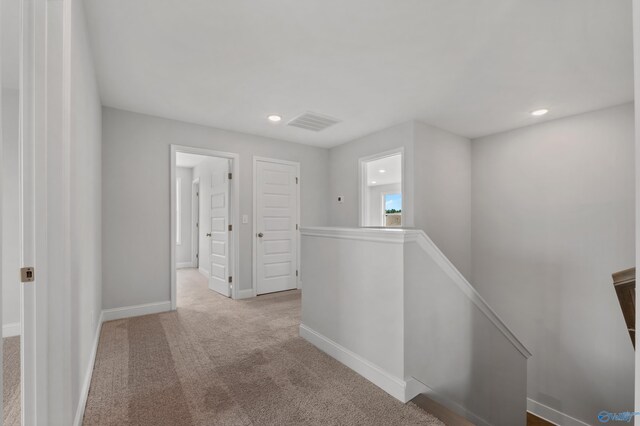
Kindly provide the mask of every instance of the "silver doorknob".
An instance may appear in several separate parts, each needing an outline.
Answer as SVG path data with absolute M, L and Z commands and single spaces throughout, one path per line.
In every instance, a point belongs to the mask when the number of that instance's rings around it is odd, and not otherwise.
M 206 235 L 207 237 L 211 237 L 213 235 L 211 233 L 207 233 Z
M 261 238 L 264 236 L 262 232 L 260 232 L 259 234 L 258 232 L 258 237 Z

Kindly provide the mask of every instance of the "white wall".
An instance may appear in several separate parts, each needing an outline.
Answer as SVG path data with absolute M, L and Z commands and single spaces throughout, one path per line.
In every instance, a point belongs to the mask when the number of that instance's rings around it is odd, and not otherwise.
M 301 162 L 301 225 L 322 225 L 328 222 L 327 184 L 328 150 L 245 134 L 227 131 L 109 108 L 103 109 L 103 308 L 112 308 L 170 300 L 170 265 L 169 212 L 170 200 L 169 187 L 170 143 L 237 153 L 240 155 L 240 213 L 249 215 L 249 224 L 240 224 L 240 289 L 251 289 L 253 231 L 252 226 L 253 179 L 252 160 L 253 155 Z
M 414 192 L 415 226 L 423 230 L 466 278 L 470 279 L 471 260 L 471 140 L 419 122 L 414 122 L 414 140 L 415 188 Z
M 81 399 L 81 392 L 91 360 L 91 356 L 102 306 L 102 235 L 101 220 L 102 216 L 101 175 L 101 106 L 87 33 L 82 0 L 71 0 L 70 101 L 70 149 L 69 153 L 70 181 L 69 209 L 70 217 L 70 287 L 71 307 L 70 311 L 71 335 L 71 400 L 74 411 Z
M 588 423 L 596 423 L 595 415 L 601 410 L 630 411 L 633 404 L 633 350 L 611 281 L 611 273 L 634 266 L 634 136 L 633 105 L 628 104 L 477 139 L 472 142 L 472 248 L 473 252 L 472 281 L 481 294 L 531 350 L 533 355 L 528 364 L 528 395 L 530 399 Z M 529 408 L 541 409 L 531 401 Z
M 342 226 L 355 227 L 359 226 L 360 213 L 359 209 L 360 173 L 358 159 L 398 148 L 404 148 L 404 154 L 405 176 L 403 200 L 403 212 L 409 220 L 404 226 L 413 226 L 412 220 L 413 204 L 411 200 L 413 196 L 413 145 L 413 122 L 407 122 L 377 132 L 345 144 L 329 149 L 329 193 L 330 223 L 334 226 Z M 344 203 L 338 203 L 337 198 L 340 195 L 344 197 Z
M 184 167 L 176 167 L 176 179 L 180 179 L 181 185 L 181 243 L 176 245 L 176 262 L 178 265 L 192 262 L 192 191 L 193 169 Z
M 471 261 L 470 236 L 470 203 L 471 149 L 469 140 L 423 123 L 413 121 L 382 130 L 354 141 L 330 149 L 330 217 L 332 225 L 358 227 L 359 215 L 359 178 L 358 159 L 401 147 L 405 148 L 404 161 L 403 226 L 423 229 L 467 279 L 470 275 Z M 344 195 L 344 203 L 337 203 L 337 195 Z
M 394 184 L 379 185 L 373 186 L 368 186 L 369 213 L 368 226 L 383 226 L 383 202 L 382 195 L 388 193 L 401 193 L 401 183 L 396 183 Z
M 422 231 L 391 229 L 343 229 L 314 227 L 302 229 L 302 261 L 306 268 L 303 278 L 301 336 L 355 370 L 398 399 L 406 401 L 427 390 L 431 397 L 480 425 L 513 426 L 526 424 L 526 359 L 530 354 L 454 269 Z
M 36 99 L 46 99 L 46 103 L 37 105 L 36 119 L 35 194 L 35 222 L 37 227 L 35 250 L 37 294 L 36 306 L 46 308 L 38 311 L 36 323 L 37 343 L 45 343 L 44 350 L 37 350 L 35 356 L 37 368 L 46 367 L 37 374 L 38 386 L 30 391 L 38 410 L 38 423 L 68 425 L 80 422 L 88 384 L 88 374 L 91 370 L 101 310 L 101 216 L 101 106 L 87 33 L 82 0 L 46 2 L 46 22 L 37 21 L 46 27 L 46 52 L 39 50 L 35 61 Z M 35 40 L 44 44 L 44 33 L 37 32 Z M 35 348 L 32 335 L 29 347 Z
M 20 284 L 19 280 L 20 256 L 19 213 L 19 141 L 18 137 L 19 125 L 18 121 L 19 109 L 19 91 L 2 88 L 2 142 L 3 146 L 2 175 L 3 184 L 2 193 L 2 265 L 2 323 L 5 336 L 10 330 L 12 335 L 20 333 Z

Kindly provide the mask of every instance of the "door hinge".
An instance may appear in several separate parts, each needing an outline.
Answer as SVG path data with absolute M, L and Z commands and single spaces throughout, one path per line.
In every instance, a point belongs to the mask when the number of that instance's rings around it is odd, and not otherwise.
M 299 275 L 299 271 L 297 269 L 296 271 L 296 277 L 300 276 Z
M 298 177 L 294 178 L 296 179 L 296 184 L 300 183 L 299 182 L 299 181 Z
M 33 267 L 25 267 L 20 269 L 21 281 L 22 283 L 33 282 L 35 278 L 35 268 Z
M 233 280 L 231 276 L 228 277 L 228 282 L 231 283 L 233 282 Z
M 233 175 L 232 173 L 228 173 L 228 179 L 231 180 L 232 180 L 233 176 Z
M 233 230 L 233 225 L 231 224 L 228 225 L 228 230 L 231 231 Z
M 300 229 L 299 228 L 299 226 L 297 223 L 296 225 L 296 230 Z
M 196 253 L 196 258 L 199 258 L 199 253 Z

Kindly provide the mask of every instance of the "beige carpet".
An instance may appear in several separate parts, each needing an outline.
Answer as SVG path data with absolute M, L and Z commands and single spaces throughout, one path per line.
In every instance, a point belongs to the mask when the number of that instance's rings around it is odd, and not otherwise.
M 6 426 L 20 425 L 21 421 L 21 401 L 20 366 L 20 336 L 3 338 L 3 425 Z
M 440 421 L 410 403 L 402 404 L 357 374 L 298 337 L 300 310 L 300 292 L 294 291 L 269 295 L 241 301 L 233 301 L 208 290 L 206 280 L 195 270 L 179 270 L 178 275 L 178 311 L 108 322 L 103 325 L 84 421 L 86 425 L 443 425 Z

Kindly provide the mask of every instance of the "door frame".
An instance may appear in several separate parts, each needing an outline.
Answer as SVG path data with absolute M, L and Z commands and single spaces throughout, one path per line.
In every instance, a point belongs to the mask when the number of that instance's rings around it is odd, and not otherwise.
M 58 87 L 48 89 L 47 85 L 55 77 L 47 67 L 47 52 L 51 51 L 47 29 L 49 23 L 59 25 L 68 32 L 70 9 L 66 4 L 61 15 L 49 16 L 47 0 L 21 0 L 20 71 L 20 92 L 19 140 L 20 160 L 19 171 L 20 199 L 19 203 L 20 215 L 21 266 L 32 266 L 36 267 L 34 283 L 21 284 L 21 425 L 47 424 L 50 412 L 58 413 L 64 407 L 49 407 L 49 386 L 60 388 L 60 383 L 51 383 L 48 372 L 49 351 L 48 347 L 49 333 L 48 286 L 49 288 L 47 223 L 48 217 L 47 148 L 50 144 L 47 115 L 54 108 L 46 103 L 49 97 L 51 103 L 64 101 Z M 69 67 L 64 67 L 62 78 L 66 84 L 70 81 Z M 54 120 L 59 120 L 64 113 L 66 127 L 68 112 L 57 111 Z M 64 49 L 64 61 L 68 60 L 68 50 Z M 53 40 L 54 44 L 59 47 L 60 40 Z
M 298 180 L 296 191 L 297 200 L 296 221 L 298 228 L 296 235 L 297 252 L 296 259 L 298 274 L 296 278 L 296 288 L 300 290 L 302 273 L 301 264 L 300 232 L 301 224 L 301 204 L 300 189 L 302 184 L 302 180 L 300 176 L 300 163 L 292 161 L 258 156 L 253 156 L 253 217 L 252 240 L 253 251 L 252 262 L 252 293 L 253 297 L 257 297 L 257 235 L 256 231 L 258 227 L 257 208 L 257 195 L 258 191 L 257 174 L 257 162 L 266 162 L 286 165 L 295 166 L 296 170 L 296 176 Z
M 401 189 L 402 199 L 403 219 L 407 219 L 403 223 L 402 227 L 408 227 L 413 226 L 413 216 L 409 219 L 405 214 L 405 209 L 407 214 L 410 212 L 406 209 L 409 198 L 406 192 L 406 172 L 405 151 L 403 146 L 389 150 L 359 158 L 358 162 L 359 180 L 359 227 L 366 227 L 367 219 L 367 211 L 365 207 L 369 205 L 367 178 L 367 172 L 366 167 L 369 162 L 397 155 L 401 155 Z
M 200 199 L 199 195 L 200 189 L 200 177 L 192 180 L 191 187 L 191 225 L 192 259 L 192 268 L 199 268 L 199 217 Z
M 171 144 L 170 147 L 170 271 L 171 281 L 170 286 L 171 306 L 171 310 L 176 310 L 177 306 L 176 238 L 176 155 L 178 152 L 183 153 L 194 154 L 213 157 L 225 158 L 231 160 L 232 180 L 230 187 L 230 224 L 233 228 L 230 240 L 233 247 L 229 250 L 230 256 L 230 267 L 234 281 L 232 287 L 231 295 L 232 299 L 238 299 L 239 275 L 239 235 L 240 231 L 239 208 L 239 154 L 235 153 L 225 152 L 202 148 Z

